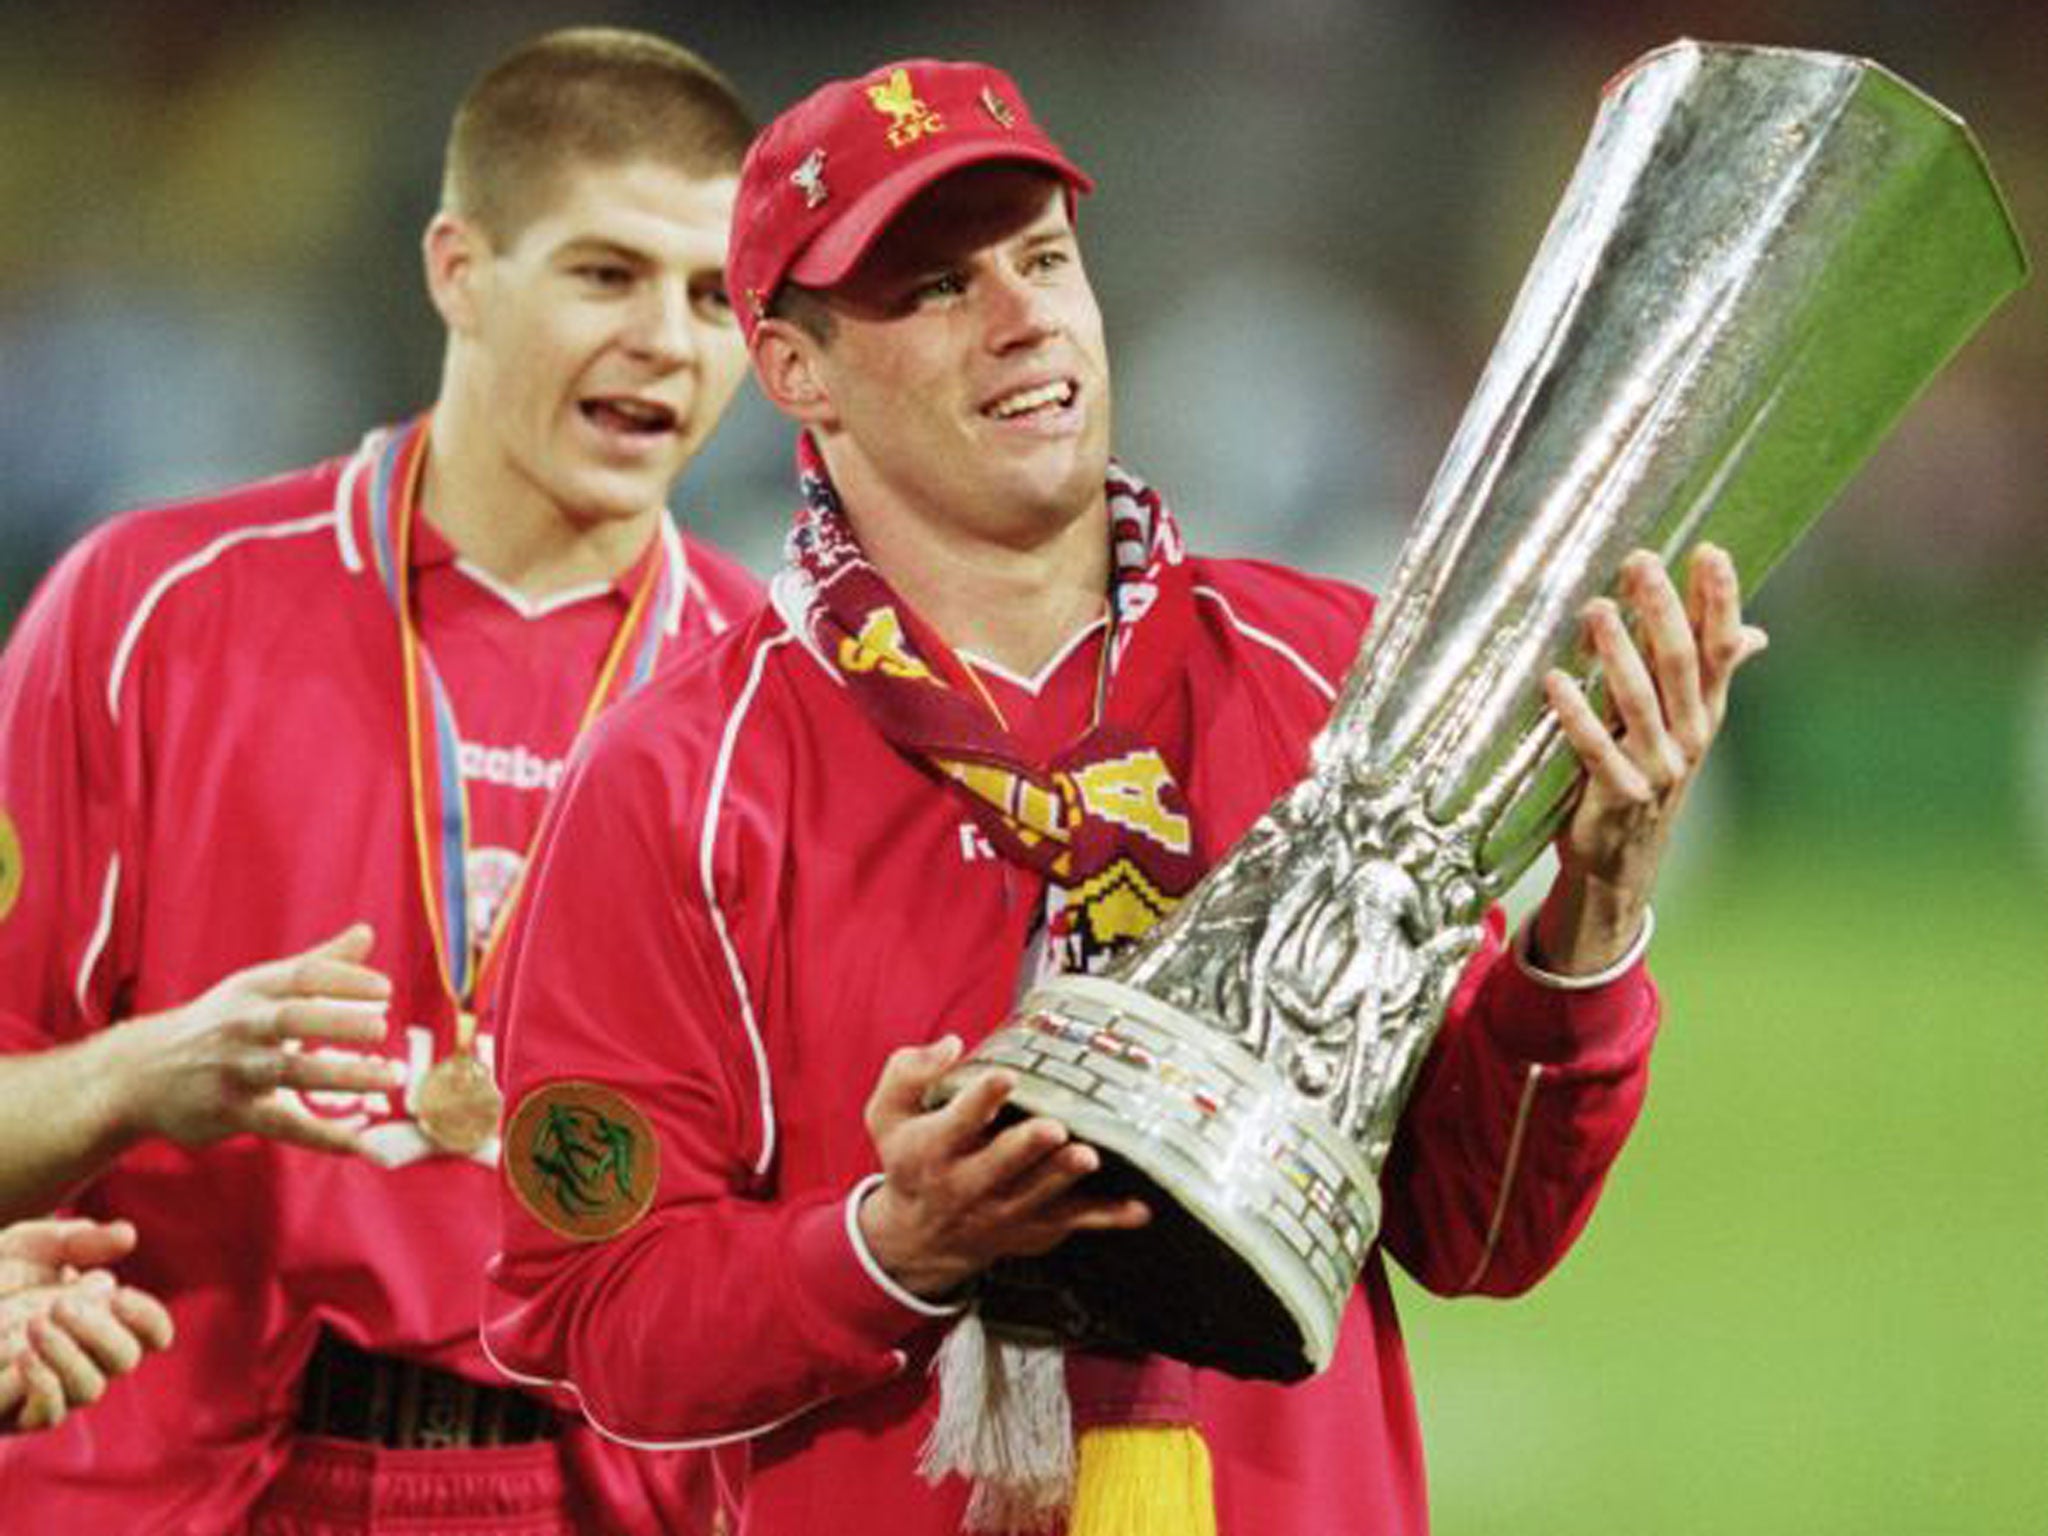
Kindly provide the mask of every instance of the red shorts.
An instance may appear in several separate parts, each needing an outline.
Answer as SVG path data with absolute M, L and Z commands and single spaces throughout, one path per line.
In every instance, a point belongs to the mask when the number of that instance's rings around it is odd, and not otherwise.
M 566 1491 L 558 1443 L 552 1440 L 483 1448 L 395 1450 L 343 1439 L 303 1435 L 296 1440 L 285 1465 L 252 1512 L 248 1536 L 468 1536 L 581 1536 Z

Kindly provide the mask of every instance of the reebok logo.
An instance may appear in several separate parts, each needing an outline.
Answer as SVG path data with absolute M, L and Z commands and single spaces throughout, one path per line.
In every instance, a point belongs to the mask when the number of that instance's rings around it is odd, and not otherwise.
M 542 790 L 550 793 L 558 786 L 565 771 L 565 758 L 545 759 L 522 746 L 488 747 L 476 743 L 462 742 L 459 752 L 459 771 L 464 781 L 482 782 L 518 790 Z

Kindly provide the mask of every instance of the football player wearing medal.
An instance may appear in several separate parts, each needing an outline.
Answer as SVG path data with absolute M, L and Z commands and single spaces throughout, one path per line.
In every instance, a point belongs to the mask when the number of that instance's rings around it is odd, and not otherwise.
M 712 1522 L 709 1472 L 695 1459 L 610 1446 L 494 1372 L 477 1347 L 477 1283 L 495 1237 L 496 1045 L 478 1021 L 533 831 L 573 744 L 599 711 L 756 605 L 753 578 L 670 520 L 667 500 L 746 371 L 722 273 L 736 174 L 754 124 L 725 80 L 687 50 L 643 34 L 584 28 L 542 36 L 505 56 L 464 97 L 449 141 L 441 207 L 424 235 L 425 279 L 448 334 L 438 397 L 418 418 L 371 431 L 351 454 L 255 485 L 114 518 L 75 547 L 44 582 L 0 660 L 0 1219 L 35 1217 L 62 1204 L 142 1229 L 122 1279 L 167 1306 L 178 1344 L 103 1387 L 90 1413 L 0 1445 L 0 1529 L 338 1532 L 397 1517 L 411 1530 L 698 1530 Z M 94 1320 L 104 1379 L 137 1362 Z

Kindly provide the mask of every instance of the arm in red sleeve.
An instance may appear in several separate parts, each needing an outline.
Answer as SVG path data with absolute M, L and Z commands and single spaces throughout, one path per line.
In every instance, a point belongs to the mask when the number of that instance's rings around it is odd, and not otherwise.
M 1465 975 L 1404 1114 L 1384 1174 L 1383 1244 L 1421 1284 L 1441 1294 L 1513 1295 L 1529 1289 L 1560 1261 L 1581 1231 L 1641 1107 L 1658 1015 L 1658 996 L 1640 960 L 1602 986 L 1570 990 L 1549 986 L 1529 974 L 1501 944 L 1497 914 L 1485 944 Z
M 625 1440 L 664 1445 L 711 1442 L 763 1430 L 827 1399 L 880 1383 L 904 1368 L 903 1344 L 936 1314 L 886 1285 L 861 1249 L 847 1214 L 857 1189 L 787 1200 L 776 1191 L 772 1086 L 763 1080 L 769 1051 L 717 897 L 708 895 L 699 853 L 710 764 L 678 759 L 672 741 L 602 727 L 554 806 L 530 875 L 517 933 L 499 989 L 508 1104 L 503 1246 L 486 1284 L 484 1342 L 508 1375 L 569 1386 L 598 1427 Z M 651 1183 L 641 1215 L 624 1205 L 609 1235 L 567 1232 L 522 1127 L 553 1102 L 574 1109 L 578 1084 L 596 1084 L 625 1101 L 648 1143 L 634 1158 Z
M 0 656 L 0 813 L 5 819 L 0 862 L 0 1051 L 35 1048 L 75 1037 L 110 1017 L 114 1001 L 108 959 L 122 854 L 129 851 L 131 813 L 124 759 L 139 756 L 133 721 L 117 722 L 117 711 L 138 708 L 132 689 L 118 698 L 114 692 L 120 600 L 109 595 L 111 555 L 103 538 L 91 538 L 70 552 L 39 589 Z M 128 673 L 144 663 L 133 653 L 123 657 Z
M 135 867 L 133 795 L 127 791 L 139 753 L 139 731 L 115 711 L 137 705 L 113 692 L 119 604 L 110 600 L 107 544 L 96 537 L 73 550 L 40 588 L 0 658 L 0 1175 L 0 1217 L 28 1215 L 49 1206 L 119 1150 L 123 1136 L 92 1060 L 90 1033 L 116 1010 L 133 912 L 121 870 Z
M 206 668 L 151 622 L 170 583 L 191 569 L 162 523 L 118 518 L 69 554 L 41 591 L 0 663 L 0 996 L 0 1219 L 46 1209 L 146 1136 L 166 1136 L 190 1146 L 246 1130 L 327 1150 L 352 1150 L 352 1136 L 285 1100 L 275 1088 L 364 1090 L 392 1085 L 383 1061 L 285 1051 L 273 1022 L 279 1004 L 304 1001 L 292 1025 L 296 1042 L 357 1041 L 384 1023 L 365 1014 L 387 994 L 384 979 L 360 965 L 371 936 L 363 929 L 316 947 L 328 965 L 302 976 L 299 963 L 315 950 L 233 973 L 196 997 L 131 1018 L 149 855 L 178 847 L 176 833 L 153 847 L 147 831 L 154 796 L 183 813 L 192 787 L 163 760 L 161 699 L 172 677 L 204 684 Z

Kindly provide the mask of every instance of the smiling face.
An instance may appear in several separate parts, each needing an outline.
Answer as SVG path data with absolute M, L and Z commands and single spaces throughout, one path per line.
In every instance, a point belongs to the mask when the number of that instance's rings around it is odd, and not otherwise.
M 935 183 L 895 219 L 849 276 L 825 298 L 832 323 L 823 341 L 776 321 L 784 339 L 759 355 L 772 376 L 778 347 L 800 347 L 804 379 L 817 397 L 793 412 L 814 430 L 858 531 L 886 519 L 952 540 L 1031 549 L 1102 516 L 1110 429 L 1109 375 L 1101 317 L 1083 267 L 1062 184 L 1053 176 L 1029 167 L 997 162 L 959 171 Z M 789 409 L 790 397 L 770 376 L 770 391 Z
M 714 428 L 745 371 L 745 351 L 725 293 L 723 263 L 735 185 L 733 176 L 701 179 L 660 161 L 641 159 L 619 164 L 571 164 L 556 175 L 552 196 L 498 249 L 478 226 L 447 213 L 438 218 L 428 235 L 429 281 L 451 334 L 436 427 L 437 445 L 444 430 L 497 515 L 516 516 L 521 508 L 583 525 L 656 516 L 675 481 Z

